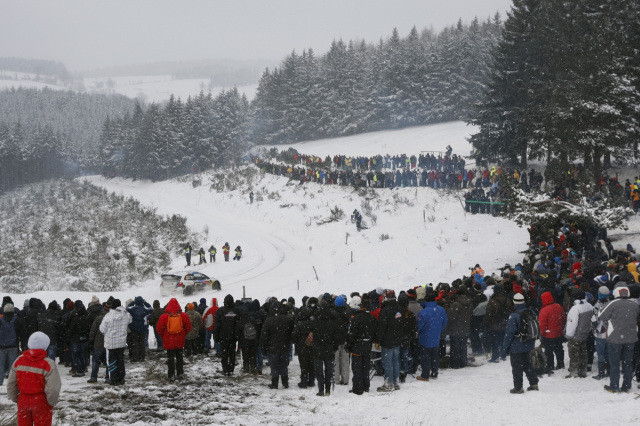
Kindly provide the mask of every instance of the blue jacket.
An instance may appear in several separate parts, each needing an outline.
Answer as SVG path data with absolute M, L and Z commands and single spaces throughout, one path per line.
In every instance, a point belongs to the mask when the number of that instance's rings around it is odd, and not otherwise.
M 127 311 L 128 311 L 132 318 L 129 328 L 132 332 L 139 333 L 144 333 L 147 325 L 145 318 L 153 312 L 153 308 L 146 302 L 144 302 L 142 296 L 137 296 L 131 304 L 127 307 Z
M 424 302 L 420 305 L 424 308 L 419 313 L 417 317 L 418 334 L 420 346 L 431 348 L 439 346 L 440 341 L 440 337 L 447 324 L 447 317 L 445 309 L 440 306 L 438 306 L 436 302 Z
M 510 316 L 506 328 L 503 346 L 505 354 L 514 353 L 525 353 L 533 350 L 535 346 L 535 340 L 531 340 L 523 342 L 517 337 L 515 336 L 519 330 L 521 322 L 521 313 L 527 308 L 525 304 L 515 305 L 515 311 Z

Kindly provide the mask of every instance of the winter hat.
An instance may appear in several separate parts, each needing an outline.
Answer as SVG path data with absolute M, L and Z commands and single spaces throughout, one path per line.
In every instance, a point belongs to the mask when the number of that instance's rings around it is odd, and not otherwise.
M 384 291 L 385 290 L 381 287 L 377 287 L 376 289 L 376 293 L 379 295 L 382 295 Z
M 318 303 L 318 299 L 315 297 L 310 297 L 307 301 L 307 302 L 306 306 L 312 309 L 314 309 L 317 307 Z
M 359 309 L 362 301 L 360 297 L 359 296 L 355 296 L 353 297 L 352 297 L 349 303 L 349 307 L 352 309 Z
M 194 310 L 194 304 L 192 303 L 188 303 L 186 307 L 187 307 L 187 310 Z
M 113 307 L 113 301 L 116 300 L 112 297 L 114 296 L 110 296 L 106 302 L 105 305 L 105 307 L 109 309 Z
M 91 299 L 91 303 L 90 303 L 91 305 L 98 304 L 100 303 L 99 298 L 95 295 L 93 295 Z
M 629 293 L 629 288 L 625 286 L 622 286 L 614 288 L 613 293 L 613 294 L 616 299 L 621 298 L 625 298 L 623 299 L 629 298 L 630 292 Z
M 160 308 L 160 301 L 158 300 L 154 300 L 153 304 L 153 308 Z
M 111 308 L 115 309 L 122 306 L 120 299 L 115 299 L 112 301 Z
M 28 338 L 28 348 L 32 350 L 40 349 L 43 350 L 47 350 L 50 344 L 50 340 L 48 336 L 42 332 L 35 332 Z
M 431 291 L 425 294 L 425 302 L 435 302 L 435 296 L 436 298 L 435 292 Z
M 416 290 L 414 289 L 409 289 L 407 292 L 407 296 L 411 299 L 415 299 L 416 297 Z
M 205 299 L 204 297 L 200 299 L 199 302 L 202 304 L 206 304 L 206 297 Z
M 346 306 L 345 305 L 345 300 L 341 297 L 337 297 L 335 300 L 335 306 L 340 307 Z
M 514 305 L 519 305 L 524 303 L 525 301 L 523 294 L 517 293 L 513 296 L 513 301 Z
M 3 311 L 5 313 L 13 313 L 15 310 L 14 306 L 12 303 L 8 303 L 4 306 Z
M 67 310 L 73 310 L 75 307 L 74 302 L 70 300 L 68 300 L 65 306 Z
M 389 301 L 394 300 L 395 300 L 395 292 L 392 290 L 390 290 L 386 292 L 383 300 Z
M 424 299 L 426 294 L 426 288 L 423 286 L 419 286 L 416 290 L 416 298 L 419 299 Z
M 603 299 L 609 297 L 610 295 L 610 291 L 607 286 L 600 286 L 598 292 L 598 297 L 599 299 Z

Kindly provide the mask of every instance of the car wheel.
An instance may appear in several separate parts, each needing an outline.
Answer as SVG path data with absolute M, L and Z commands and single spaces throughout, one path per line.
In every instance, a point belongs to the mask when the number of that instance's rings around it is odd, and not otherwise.
M 188 296 L 193 294 L 194 293 L 194 289 L 193 286 L 186 286 L 183 291 L 183 295 Z
M 212 282 L 212 290 L 217 290 L 217 291 L 221 290 L 221 285 L 219 281 L 217 280 L 216 280 Z

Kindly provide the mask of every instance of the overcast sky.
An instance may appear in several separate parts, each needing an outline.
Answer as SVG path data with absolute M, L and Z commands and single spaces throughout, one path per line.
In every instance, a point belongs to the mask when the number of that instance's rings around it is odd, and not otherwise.
M 311 46 L 318 53 L 326 51 L 332 40 L 364 38 L 368 41 L 377 41 L 381 36 L 387 37 L 395 26 L 404 37 L 414 24 L 420 29 L 430 26 L 437 30 L 455 23 L 460 16 L 466 23 L 476 16 L 483 20 L 499 11 L 503 17 L 513 3 L 509 0 L 201 0 L 0 0 L 0 55 L 60 60 L 72 71 L 119 65 L 169 60 L 229 58 L 279 60 L 294 49 L 298 51 Z

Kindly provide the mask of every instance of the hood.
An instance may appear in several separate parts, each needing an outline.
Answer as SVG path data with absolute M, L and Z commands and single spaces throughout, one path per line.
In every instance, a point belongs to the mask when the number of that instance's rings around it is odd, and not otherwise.
M 212 298 L 212 305 L 210 306 L 215 307 L 213 306 L 217 307 L 218 306 L 217 299 L 218 298 Z
M 13 302 L 10 296 L 4 296 L 2 300 L 2 307 L 9 303 L 13 304 Z
M 48 306 L 48 310 L 57 311 L 61 310 L 60 309 L 60 307 L 57 302 L 57 301 L 53 300 L 55 301 L 50 302 Z
M 249 309 L 250 312 L 258 312 L 260 308 L 260 303 L 258 299 L 254 299 L 250 304 Z
M 143 300 L 142 296 L 136 296 L 134 300 L 134 304 L 137 306 L 143 306 Z
M 47 357 L 47 353 L 46 350 L 40 349 L 29 349 L 23 353 L 23 356 L 27 358 L 31 363 L 36 362 L 41 360 Z
M 545 306 L 555 303 L 552 295 L 550 292 L 546 292 L 542 294 L 541 299 L 544 307 Z
M 82 301 L 80 300 L 78 300 L 74 302 L 74 307 L 75 311 L 82 315 L 86 313 L 86 309 Z
M 165 313 L 169 313 L 171 314 L 181 312 L 182 310 L 176 298 L 172 298 L 168 303 L 165 309 Z
M 201 298 L 199 301 L 200 305 L 202 306 L 206 306 L 206 300 L 205 298 Z
M 398 303 L 402 309 L 406 309 L 408 307 L 409 301 L 408 295 L 405 293 L 401 293 L 398 297 L 397 302 L 398 300 Z
M 234 307 L 234 299 L 232 295 L 228 294 L 229 295 L 225 296 L 223 305 L 226 307 L 230 308 Z
M 303 307 L 299 310 L 298 315 L 298 320 L 301 321 L 306 321 L 310 319 L 311 317 L 311 313 L 312 313 L 310 309 L 306 307 Z
M 497 284 L 493 286 L 493 296 L 501 296 L 505 294 L 503 287 L 499 284 Z

